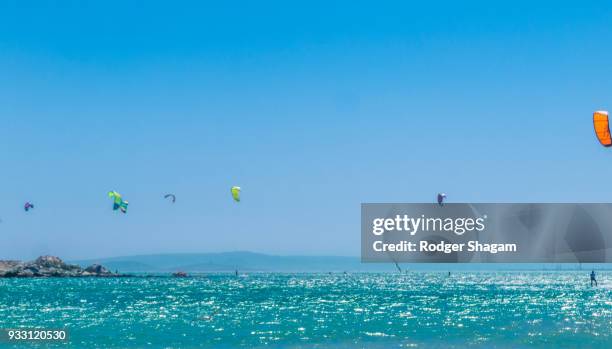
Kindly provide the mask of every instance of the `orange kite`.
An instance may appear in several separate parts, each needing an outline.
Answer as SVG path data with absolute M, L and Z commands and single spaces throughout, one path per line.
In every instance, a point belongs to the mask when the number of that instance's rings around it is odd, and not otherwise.
M 593 115 L 593 119 L 594 129 L 597 137 L 599 141 L 603 146 L 608 147 L 612 146 L 612 139 L 610 131 L 608 113 L 607 111 L 596 111 Z

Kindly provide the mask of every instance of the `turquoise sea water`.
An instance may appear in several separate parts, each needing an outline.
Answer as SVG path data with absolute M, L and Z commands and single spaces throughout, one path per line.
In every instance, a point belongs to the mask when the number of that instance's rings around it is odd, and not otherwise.
M 163 277 L 154 278 L 74 279 L 0 279 L 0 328 L 30 327 L 43 328 L 68 328 L 71 342 L 56 347 L 85 348 L 124 348 L 128 347 L 177 348 L 211 347 L 218 348 L 246 347 L 303 348 L 355 347 L 478 348 L 577 347 L 612 348 L 612 279 L 612 274 L 599 274 L 601 285 L 596 288 L 588 287 L 588 272 L 529 273 L 459 273 L 448 276 L 444 273 L 374 274 L 252 274 L 247 276 L 209 275 L 182 279 Z M 1 342 L 0 347 L 14 347 Z

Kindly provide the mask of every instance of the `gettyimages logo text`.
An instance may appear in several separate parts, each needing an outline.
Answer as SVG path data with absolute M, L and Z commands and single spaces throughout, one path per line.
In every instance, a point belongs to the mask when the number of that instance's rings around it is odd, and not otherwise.
M 401 232 L 405 232 L 412 236 L 416 235 L 419 232 L 451 232 L 457 235 L 462 235 L 467 232 L 476 231 L 480 232 L 486 229 L 485 222 L 488 216 L 484 215 L 478 218 L 472 217 L 447 218 L 433 217 L 426 217 L 423 213 L 419 218 L 411 217 L 407 214 L 401 215 L 397 214 L 392 218 L 374 218 L 372 221 L 372 233 L 377 236 L 383 235 L 386 232 L 396 231 Z

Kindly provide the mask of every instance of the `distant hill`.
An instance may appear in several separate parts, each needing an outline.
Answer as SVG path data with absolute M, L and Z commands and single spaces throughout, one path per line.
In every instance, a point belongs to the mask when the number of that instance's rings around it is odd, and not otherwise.
M 143 255 L 71 261 L 79 265 L 90 265 L 94 263 L 101 264 L 112 270 L 118 270 L 122 272 L 171 272 L 179 270 L 189 272 L 232 272 L 237 269 L 241 271 L 276 272 L 328 272 L 381 271 L 395 271 L 395 266 L 387 264 L 362 264 L 358 257 L 318 256 L 279 256 L 248 252 L 226 252 L 222 253 L 172 254 Z
M 124 273 L 136 272 L 165 273 L 179 271 L 192 272 L 233 272 L 237 270 L 244 272 L 389 272 L 397 273 L 396 267 L 390 263 L 361 263 L 359 257 L 317 256 L 281 256 L 242 251 L 236 252 L 210 253 L 161 254 L 130 256 L 72 261 L 70 262 L 84 267 L 93 264 L 101 264 L 113 271 L 118 271 Z M 598 270 L 611 270 L 611 264 L 585 264 L 581 266 L 575 263 L 560 264 L 522 263 L 515 264 L 505 263 L 496 263 L 488 264 L 470 263 L 448 264 L 443 263 L 433 264 L 409 264 L 405 263 L 399 265 L 403 270 L 416 271 L 523 271 L 543 271 L 547 272 L 564 271 L 588 271 L 592 268 Z

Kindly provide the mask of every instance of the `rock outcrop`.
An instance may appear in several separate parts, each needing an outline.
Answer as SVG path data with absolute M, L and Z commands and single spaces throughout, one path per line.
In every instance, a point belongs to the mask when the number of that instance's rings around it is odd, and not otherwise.
M 57 257 L 53 256 L 42 256 L 31 262 L 9 261 L 0 261 L 0 277 L 111 277 L 126 276 L 121 274 L 113 273 L 101 265 L 95 264 L 83 269 L 77 265 L 67 264 Z

